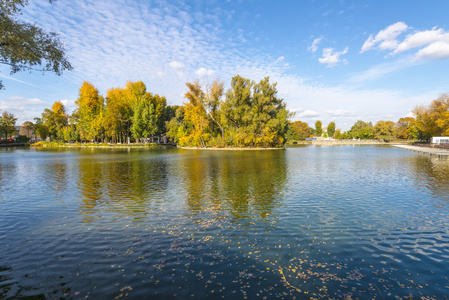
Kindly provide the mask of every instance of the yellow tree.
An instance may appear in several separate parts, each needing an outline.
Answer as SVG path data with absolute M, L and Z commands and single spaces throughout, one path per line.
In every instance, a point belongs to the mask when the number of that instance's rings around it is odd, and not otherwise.
M 405 117 L 399 119 L 394 128 L 395 130 L 396 137 L 402 139 L 413 139 L 417 138 L 416 120 L 412 117 Z
M 308 137 L 310 136 L 308 123 L 300 121 L 296 121 L 290 124 L 290 129 L 288 134 L 288 138 L 292 140 L 303 140 Z
M 108 134 L 112 139 L 114 141 L 121 143 L 123 138 L 127 135 L 127 130 L 129 126 L 131 115 L 131 108 L 129 103 L 125 94 L 125 89 L 119 88 L 112 88 L 107 91 L 106 104 L 106 110 L 105 114 Z
M 393 140 L 395 136 L 394 133 L 394 127 L 395 123 L 392 121 L 385 121 L 381 120 L 376 123 L 374 127 L 374 138 L 379 139 L 381 139 L 387 141 Z
M 433 136 L 449 135 L 449 98 L 448 94 L 443 94 L 437 99 L 432 101 L 428 107 L 422 106 L 417 106 L 413 111 L 416 118 L 416 127 L 419 132 L 420 138 L 425 138 L 427 139 Z
M 193 144 L 197 146 L 200 145 L 205 148 L 206 142 L 211 135 L 205 135 L 206 130 L 209 124 L 205 107 L 205 99 L 206 95 L 202 90 L 198 80 L 193 83 L 186 83 L 186 86 L 190 89 L 185 93 L 185 98 L 190 102 L 184 103 L 185 107 L 184 112 L 184 121 L 189 122 L 194 126 L 188 138 L 192 140 Z
M 439 98 L 433 101 L 430 106 L 431 112 L 436 124 L 438 132 L 436 133 L 439 135 L 449 135 L 449 94 L 442 94 Z
M 79 91 L 79 96 L 75 103 L 77 107 L 78 123 L 80 131 L 81 139 L 88 140 L 93 140 L 97 138 L 98 132 L 102 129 L 97 127 L 102 122 L 97 122 L 96 119 L 104 108 L 104 100 L 103 96 L 99 95 L 98 91 L 91 83 L 84 81 Z

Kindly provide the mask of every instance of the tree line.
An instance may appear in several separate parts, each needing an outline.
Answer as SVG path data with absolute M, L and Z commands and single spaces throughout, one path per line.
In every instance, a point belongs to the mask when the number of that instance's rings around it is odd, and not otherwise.
M 287 141 L 285 137 L 289 124 L 288 119 L 291 115 L 286 108 L 284 101 L 277 96 L 276 83 L 270 84 L 268 76 L 258 83 L 237 75 L 231 79 L 231 88 L 225 93 L 223 81 L 216 80 L 209 84 L 201 84 L 197 81 L 185 84 L 188 89 L 185 95 L 186 102 L 181 106 L 168 106 L 165 97 L 148 92 L 144 83 L 140 81 L 135 82 L 129 81 L 123 88 L 110 88 L 104 98 L 90 82 L 84 82 L 79 90 L 79 95 L 75 103 L 77 108 L 70 114 L 61 101 L 56 101 L 51 107 L 44 110 L 40 117 L 34 119 L 34 123 L 30 121 L 25 122 L 22 127 L 27 135 L 62 142 L 85 142 L 124 143 L 137 142 L 141 139 L 166 134 L 168 138 L 182 146 L 194 146 L 201 147 L 216 146 L 225 147 L 229 146 L 242 147 L 250 146 L 259 147 L 280 147 Z
M 79 96 L 75 102 L 76 108 L 70 115 L 61 101 L 56 101 L 50 109 L 45 109 L 40 118 L 35 118 L 35 123 L 25 122 L 23 126 L 32 127 L 40 138 L 68 142 L 98 142 L 127 143 L 157 134 L 161 134 L 166 131 L 165 124 L 171 117 L 175 108 L 168 105 L 165 97 L 148 92 L 144 83 L 140 81 L 134 82 L 130 81 L 123 87 L 107 89 L 106 97 L 100 95 L 98 89 L 88 82 L 84 82 L 79 90 Z
M 304 140 L 311 137 L 321 136 L 330 137 L 336 139 L 375 139 L 389 141 L 397 139 L 412 140 L 420 140 L 429 141 L 432 136 L 449 136 L 449 94 L 442 94 L 440 97 L 433 101 L 427 106 L 417 106 L 412 110 L 414 117 L 406 117 L 400 118 L 397 122 L 381 120 L 374 124 L 358 120 L 354 123 L 350 130 L 344 132 L 340 129 L 336 129 L 336 122 L 330 122 L 325 131 L 323 130 L 321 120 L 316 121 L 314 128 L 308 125 L 308 123 L 300 121 L 291 122 L 287 134 L 288 140 Z
M 402 117 L 397 122 L 381 120 L 374 124 L 357 119 L 349 131 L 344 132 L 332 121 L 324 129 L 321 120 L 316 121 L 314 128 L 305 122 L 288 120 L 294 115 L 286 109 L 284 101 L 277 96 L 276 82 L 272 85 L 267 77 L 258 82 L 236 75 L 231 80 L 231 86 L 225 93 L 224 82 L 218 80 L 203 84 L 198 81 L 186 84 L 185 101 L 182 106 L 170 106 L 164 97 L 148 92 L 144 83 L 140 81 L 134 82 L 130 81 L 123 87 L 109 89 L 104 98 L 91 83 L 84 82 L 80 88 L 75 110 L 69 114 L 61 101 L 57 101 L 32 122 L 24 122 L 21 128 L 21 134 L 31 137 L 67 142 L 84 141 L 122 143 L 137 142 L 141 139 L 156 135 L 166 134 L 171 140 L 182 146 L 210 147 L 276 147 L 281 146 L 288 140 L 304 140 L 311 137 L 323 136 L 338 139 L 376 139 L 390 141 L 395 139 L 420 140 L 428 140 L 433 136 L 449 136 L 449 95 L 443 94 L 427 106 L 418 106 L 413 109 L 414 117 Z M 15 127 L 17 119 L 13 114 L 3 111 L 0 115 L 0 136 L 7 139 L 17 134 Z
M 345 139 L 374 139 L 388 141 L 399 139 L 405 139 L 412 140 L 419 139 L 424 140 L 428 138 L 423 136 L 421 132 L 417 128 L 417 122 L 415 118 L 411 117 L 405 117 L 399 119 L 397 122 L 381 120 L 373 125 L 372 122 L 365 122 L 361 120 L 357 120 L 348 131 L 342 132 L 341 129 L 336 129 L 336 124 L 332 120 L 327 127 L 323 129 L 321 121 L 316 121 L 315 128 L 309 126 L 306 122 L 298 121 L 292 122 L 287 136 L 289 140 L 304 140 L 311 137 L 328 137 L 340 140 Z

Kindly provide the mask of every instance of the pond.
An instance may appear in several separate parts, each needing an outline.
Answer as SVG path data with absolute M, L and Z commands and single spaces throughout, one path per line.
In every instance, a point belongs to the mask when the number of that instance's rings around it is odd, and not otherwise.
M 190 299 L 357 298 L 370 299 L 420 297 L 425 299 L 446 297 L 449 293 L 449 161 L 435 159 L 399 149 L 369 146 L 302 146 L 279 151 L 212 151 L 168 149 L 0 149 L 0 298 L 150 299 Z

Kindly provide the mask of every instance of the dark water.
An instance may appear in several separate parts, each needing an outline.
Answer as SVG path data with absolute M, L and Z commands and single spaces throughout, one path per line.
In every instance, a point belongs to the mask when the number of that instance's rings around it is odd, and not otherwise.
M 447 298 L 449 294 L 449 161 L 433 159 L 403 150 L 384 147 L 291 147 L 284 151 L 219 151 L 124 149 L 21 150 L 0 149 L 0 298 L 153 299 L 236 299 L 311 298 L 360 299 L 423 298 Z

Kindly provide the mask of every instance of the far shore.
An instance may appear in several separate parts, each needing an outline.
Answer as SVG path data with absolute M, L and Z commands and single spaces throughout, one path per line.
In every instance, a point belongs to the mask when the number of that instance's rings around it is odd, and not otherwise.
M 408 141 L 396 140 L 388 142 L 376 140 L 315 140 L 311 141 L 292 141 L 288 142 L 282 147 L 202 147 L 188 147 L 178 146 L 171 144 L 165 144 L 149 143 L 145 144 L 137 143 L 123 144 L 101 143 L 69 143 L 47 142 L 40 142 L 33 144 L 8 144 L 0 145 L 4 147 L 25 146 L 40 148 L 56 148 L 60 147 L 73 148 L 149 148 L 167 147 L 165 146 L 174 147 L 179 149 L 192 150 L 203 150 L 226 151 L 244 151 L 267 150 L 284 150 L 289 147 L 302 146 L 331 146 L 354 145 L 383 145 L 387 146 L 400 145 L 413 145 L 415 141 Z
M 410 144 L 413 142 L 411 141 L 403 141 L 397 140 L 389 142 L 382 141 L 376 140 L 314 140 L 312 141 L 298 141 L 288 142 L 285 146 L 306 145 L 326 146 L 349 145 L 383 145 L 404 144 Z

